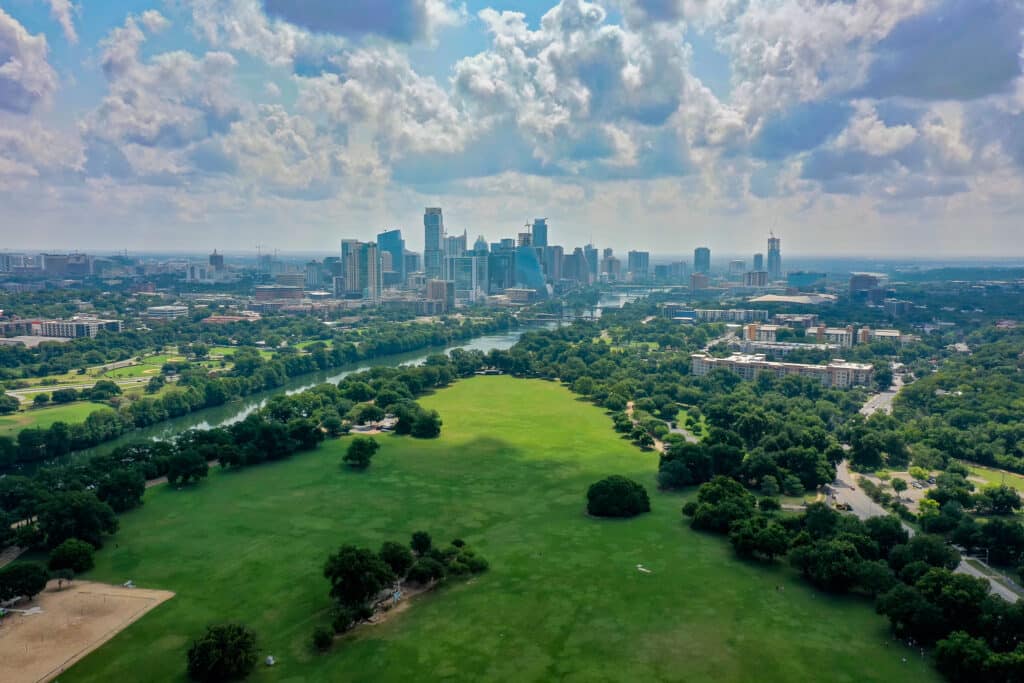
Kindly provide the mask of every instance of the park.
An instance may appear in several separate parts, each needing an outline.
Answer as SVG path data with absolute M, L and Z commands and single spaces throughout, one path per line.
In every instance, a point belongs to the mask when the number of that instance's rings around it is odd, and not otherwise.
M 826 674 L 834 681 L 938 680 L 929 662 L 892 639 L 887 622 L 864 599 L 818 593 L 783 564 L 768 567 L 736 561 L 722 538 L 693 531 L 680 518 L 680 507 L 694 494 L 657 491 L 657 457 L 618 437 L 607 414 L 555 383 L 502 376 L 468 379 L 420 400 L 425 407 L 438 410 L 445 421 L 441 437 L 430 441 L 385 435 L 369 469 L 357 472 L 339 466 L 350 439 L 328 440 L 317 450 L 292 459 L 235 472 L 215 471 L 206 481 L 183 490 L 163 485 L 147 490 L 143 507 L 122 515 L 120 530 L 96 556 L 96 567 L 82 579 L 174 592 L 175 596 L 134 623 L 62 675 L 61 681 L 184 680 L 186 649 L 209 623 L 243 622 L 256 633 L 261 656 L 274 656 L 275 668 L 257 667 L 251 679 L 334 680 L 636 680 L 814 680 Z M 427 527 L 441 538 L 464 538 L 490 560 L 488 573 L 420 596 L 396 618 L 354 629 L 328 655 L 314 652 L 309 635 L 326 621 L 330 603 L 321 570 L 327 554 L 343 542 L 373 547 Z M 625 521 L 587 517 L 584 493 L 595 480 L 616 473 L 641 482 L 651 494 L 651 512 Z

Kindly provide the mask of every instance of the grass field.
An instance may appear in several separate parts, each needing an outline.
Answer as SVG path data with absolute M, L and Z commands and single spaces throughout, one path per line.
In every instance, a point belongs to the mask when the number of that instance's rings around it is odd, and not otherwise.
M 983 486 L 1004 484 L 1024 493 L 1024 476 L 1007 471 L 983 467 L 969 463 L 963 462 L 968 468 L 972 475 L 984 480 Z
M 22 429 L 34 427 L 49 428 L 54 422 L 61 421 L 71 424 L 84 421 L 89 414 L 101 408 L 112 409 L 104 404 L 88 402 L 77 402 L 69 404 L 45 407 L 37 409 L 33 408 L 14 414 L 0 417 L 0 435 L 15 437 Z
M 253 680 L 304 681 L 641 681 L 645 680 L 788 681 L 937 681 L 927 663 L 892 641 L 887 624 L 864 600 L 830 597 L 809 589 L 781 564 L 769 568 L 737 561 L 723 538 L 695 533 L 683 524 L 679 510 L 685 497 L 654 492 L 656 457 L 616 437 L 607 415 L 553 383 L 483 376 L 462 382 L 422 401 L 444 417 L 444 434 L 433 442 L 386 436 L 370 470 L 358 474 L 337 467 L 347 441 L 335 441 L 290 461 L 233 473 L 217 472 L 193 490 L 179 491 L 164 485 L 147 490 L 144 507 L 121 517 L 121 530 L 97 556 L 97 567 L 83 578 L 176 591 L 177 595 L 75 666 L 61 681 L 184 681 L 185 651 L 207 623 L 238 619 L 256 629 L 263 655 L 273 654 L 281 663 L 272 669 L 259 666 Z M 406 540 L 416 529 L 427 529 L 441 542 L 463 537 L 491 562 L 490 572 L 417 599 L 409 610 L 380 625 L 360 627 L 326 655 L 314 655 L 308 641 L 329 605 L 321 568 L 327 554 L 345 542 L 377 547 L 386 539 Z M 586 486 L 612 472 L 638 478 L 651 490 L 653 513 L 628 521 L 595 520 L 583 514 Z M 640 562 L 653 573 L 638 572 Z

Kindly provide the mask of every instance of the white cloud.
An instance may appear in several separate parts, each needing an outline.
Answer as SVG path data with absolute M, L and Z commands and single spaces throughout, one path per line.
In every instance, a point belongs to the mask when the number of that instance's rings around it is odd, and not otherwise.
M 165 30 L 170 26 L 171 22 L 158 11 L 150 9 L 142 13 L 139 18 L 140 21 L 150 33 L 156 34 Z
M 15 19 L 0 8 L 0 109 L 26 114 L 39 104 L 47 102 L 57 88 L 57 75 L 47 60 L 48 47 L 45 35 L 33 36 Z
M 918 136 L 918 132 L 913 126 L 908 124 L 889 126 L 879 119 L 877 112 L 870 103 L 860 102 L 856 104 L 857 111 L 845 130 L 841 132 L 835 143 L 837 148 L 858 150 L 874 156 L 887 156 L 910 145 Z
M 70 0 L 47 0 L 50 7 L 52 17 L 61 27 L 67 41 L 72 44 L 78 44 L 78 36 L 74 24 L 73 14 L 74 10 Z

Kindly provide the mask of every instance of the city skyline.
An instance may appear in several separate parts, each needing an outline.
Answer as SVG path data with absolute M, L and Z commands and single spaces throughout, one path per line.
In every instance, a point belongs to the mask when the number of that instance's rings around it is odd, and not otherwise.
M 701 244 L 742 254 L 764 251 L 762 235 L 772 229 L 787 240 L 787 255 L 941 256 L 1003 256 L 1021 253 L 1018 216 L 1024 208 L 1024 77 L 1022 67 L 1024 8 L 1007 0 L 810 3 L 799 0 L 688 3 L 645 0 L 529 0 L 508 6 L 487 1 L 395 0 L 393 13 L 372 12 L 363 2 L 344 7 L 251 0 L 104 3 L 13 0 L 0 9 L 0 219 L 4 249 L 161 250 L 176 248 L 250 250 L 286 236 L 289 250 L 325 250 L 342 235 L 366 241 L 388 228 L 400 228 L 419 251 L 418 218 L 424 206 L 444 206 L 453 233 L 505 235 L 519 222 L 545 216 L 564 246 L 588 243 L 680 255 Z

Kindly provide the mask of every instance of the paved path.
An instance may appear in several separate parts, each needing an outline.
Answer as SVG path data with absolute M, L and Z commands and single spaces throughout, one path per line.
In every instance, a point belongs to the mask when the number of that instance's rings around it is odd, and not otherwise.
M 837 477 L 830 488 L 826 500 L 829 505 L 834 501 L 850 505 L 852 514 L 863 520 L 875 516 L 892 514 L 869 498 L 854 482 L 854 477 L 844 460 L 837 467 Z M 988 581 L 992 592 L 1010 602 L 1017 602 L 1021 596 L 1002 583 L 962 560 L 955 572 L 980 578 Z M 900 522 L 912 537 L 916 531 L 905 523 Z M 989 567 L 990 572 L 997 573 Z
M 15 546 L 11 546 L 0 550 L 0 568 L 1 568 L 12 562 L 16 559 L 23 553 L 25 549 Z

